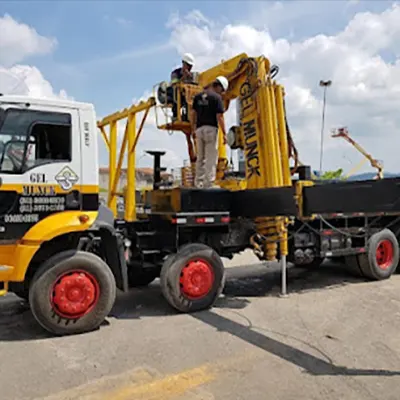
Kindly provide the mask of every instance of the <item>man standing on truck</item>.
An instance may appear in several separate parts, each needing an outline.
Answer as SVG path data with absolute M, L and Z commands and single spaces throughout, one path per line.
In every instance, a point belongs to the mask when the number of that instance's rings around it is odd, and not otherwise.
M 207 188 L 213 186 L 216 175 L 216 166 L 218 159 L 218 126 L 221 130 L 223 135 L 224 145 L 226 142 L 226 133 L 224 117 L 224 107 L 221 94 L 228 89 L 229 83 L 225 77 L 219 75 L 213 83 L 202 92 L 196 95 L 193 100 L 192 113 L 191 119 L 193 136 L 196 141 L 197 151 L 195 186 Z

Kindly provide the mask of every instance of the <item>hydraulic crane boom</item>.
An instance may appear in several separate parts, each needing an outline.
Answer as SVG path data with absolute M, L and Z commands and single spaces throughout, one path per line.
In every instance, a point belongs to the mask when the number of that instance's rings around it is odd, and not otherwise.
M 230 102 L 236 98 L 239 102 L 240 125 L 231 128 L 228 135 L 228 143 L 232 149 L 240 149 L 244 151 L 246 171 L 245 184 L 246 189 L 254 189 L 288 187 L 292 185 L 289 159 L 291 155 L 298 156 L 287 128 L 284 101 L 284 92 L 283 87 L 275 83 L 272 78 L 276 72 L 276 67 L 272 68 L 268 59 L 262 56 L 254 58 L 249 57 L 245 54 L 241 54 L 201 73 L 198 80 L 200 88 L 208 87 L 219 75 L 225 76 L 229 82 L 229 88 L 223 98 L 227 110 Z M 281 251 L 286 254 L 286 219 L 265 217 L 256 219 L 258 238 L 262 245 L 259 252 L 269 259 L 275 259 L 277 246 L 276 242 L 278 237 L 282 237 Z M 226 157 L 226 147 L 220 145 L 220 160 Z M 182 126 L 182 122 L 178 122 L 177 130 L 188 130 L 190 125 Z M 221 187 L 229 186 L 222 178 L 219 183 Z M 174 129 L 173 124 L 169 124 L 167 129 Z
M 238 180 L 241 184 L 233 185 L 227 170 L 228 163 L 226 147 L 222 142 L 222 134 L 219 139 L 219 157 L 217 171 L 217 183 L 223 188 L 232 190 L 245 189 L 249 190 L 285 187 L 292 187 L 291 176 L 299 165 L 297 157 L 297 152 L 289 131 L 285 113 L 284 88 L 272 80 L 278 71 L 276 66 L 271 66 L 269 60 L 263 56 L 257 57 L 250 57 L 242 53 L 197 75 L 197 82 L 173 84 L 174 100 L 177 104 L 178 114 L 176 119 L 159 124 L 156 111 L 157 127 L 162 130 L 183 132 L 187 140 L 189 156 L 193 167 L 196 158 L 195 147 L 192 142 L 192 136 L 190 119 L 192 102 L 195 95 L 214 82 L 217 76 L 225 76 L 229 82 L 229 89 L 224 93 L 223 100 L 227 111 L 232 100 L 237 99 L 239 106 L 239 125 L 231 128 L 228 134 L 228 144 L 233 149 L 243 149 L 245 161 L 245 178 Z M 128 176 L 126 193 L 131 193 L 126 200 L 125 219 L 129 221 L 135 220 L 135 199 L 133 198 L 135 179 L 133 175 L 135 158 L 134 154 L 138 137 L 143 129 L 143 122 L 137 133 L 134 126 L 137 112 L 145 111 L 145 119 L 150 108 L 161 108 L 165 111 L 172 106 L 168 93 L 167 83 L 159 84 L 157 91 L 157 99 L 161 105 L 157 105 L 155 97 L 99 121 L 98 125 L 104 136 L 104 127 L 109 123 L 111 132 L 110 140 L 106 142 L 110 149 L 110 183 L 109 204 L 114 210 L 117 184 L 121 169 L 124 155 L 121 153 L 116 167 L 116 122 L 127 117 L 127 124 L 123 141 L 122 151 L 128 151 Z M 287 228 L 288 219 L 284 217 L 265 217 L 256 217 L 255 221 L 257 234 L 252 241 L 253 245 L 258 248 L 258 255 L 269 260 L 275 259 L 277 254 L 277 245 L 280 241 L 280 250 L 283 255 L 287 254 Z M 180 112 L 185 98 L 186 111 L 182 116 Z M 290 165 L 290 158 L 294 158 L 294 169 Z
M 372 167 L 377 169 L 377 174 L 375 178 L 376 179 L 383 179 L 383 167 L 379 161 L 375 159 L 355 141 L 349 136 L 349 134 L 348 129 L 343 127 L 344 128 L 339 128 L 335 130 L 334 129 L 331 136 L 335 138 L 340 137 L 344 139 L 357 149 L 370 163 Z
M 360 162 L 349 171 L 346 173 L 345 178 L 346 179 L 347 179 L 351 176 L 355 174 L 368 160 L 367 158 L 363 158 Z
M 233 142 L 231 148 L 242 148 L 247 156 L 246 187 L 251 188 L 290 186 L 290 173 L 293 173 L 298 165 L 296 150 L 287 125 L 284 107 L 284 95 L 283 88 L 271 80 L 279 68 L 270 65 L 269 61 L 264 57 L 252 58 L 243 53 L 229 60 L 223 62 L 199 74 L 196 84 L 189 84 L 181 83 L 176 86 L 176 100 L 179 110 L 184 95 L 189 107 L 188 113 L 189 117 L 193 96 L 209 85 L 221 74 L 229 80 L 229 89 L 224 96 L 225 109 L 228 110 L 231 100 L 238 99 L 240 106 L 240 127 L 236 127 L 229 133 Z M 195 152 L 191 137 L 191 129 L 189 120 L 184 121 L 180 115 L 174 122 L 163 124 L 158 124 L 158 128 L 170 131 L 180 131 L 186 134 L 188 145 L 188 151 L 191 162 L 195 161 Z M 223 136 L 219 135 L 219 158 L 217 179 L 221 180 L 228 165 L 226 148 L 221 141 Z M 295 169 L 290 171 L 287 154 L 295 159 Z M 158 89 L 158 100 L 166 107 L 165 97 L 161 95 Z M 285 140 L 279 139 L 280 135 L 287 137 Z M 165 86 L 161 92 L 165 93 Z

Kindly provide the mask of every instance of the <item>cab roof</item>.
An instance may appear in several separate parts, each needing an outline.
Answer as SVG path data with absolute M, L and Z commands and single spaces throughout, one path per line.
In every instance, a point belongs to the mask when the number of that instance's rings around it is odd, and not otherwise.
M 29 104 L 33 106 L 54 107 L 72 109 L 88 109 L 93 110 L 94 108 L 93 104 L 89 103 L 78 102 L 73 100 L 69 100 L 58 98 L 37 98 L 29 96 L 19 95 L 0 95 L 0 105 L 5 104 L 11 105 L 12 104 Z

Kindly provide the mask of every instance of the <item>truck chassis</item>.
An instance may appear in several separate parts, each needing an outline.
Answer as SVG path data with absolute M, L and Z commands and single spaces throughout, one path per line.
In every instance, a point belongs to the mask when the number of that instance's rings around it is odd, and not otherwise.
M 204 293 L 214 293 L 208 297 L 207 307 L 212 306 L 220 292 L 223 279 L 223 269 L 220 257 L 232 258 L 235 254 L 251 247 L 251 239 L 256 232 L 255 219 L 259 216 L 292 216 L 297 211 L 292 188 L 263 189 L 251 191 L 233 192 L 221 189 L 202 190 L 177 188 L 152 191 L 153 200 L 149 199 L 138 207 L 138 220 L 133 222 L 116 220 L 116 229 L 129 240 L 126 249 L 126 256 L 128 268 L 129 286 L 146 285 L 159 276 L 166 300 L 176 309 L 187 312 L 204 308 Z M 304 205 L 302 218 L 294 218 L 289 230 L 289 251 L 288 260 L 297 266 L 318 267 L 325 258 L 341 258 L 352 272 L 371 280 L 388 279 L 396 270 L 399 262 L 400 206 L 400 179 L 344 183 L 331 183 L 303 188 Z M 173 278 L 169 277 L 169 272 L 176 263 L 180 265 Z M 198 287 L 186 277 L 198 275 Z M 213 286 L 215 273 L 221 279 Z M 174 281 L 178 286 L 174 288 L 168 282 Z M 355 195 L 362 192 L 363 198 Z M 199 297 L 193 296 L 197 290 Z

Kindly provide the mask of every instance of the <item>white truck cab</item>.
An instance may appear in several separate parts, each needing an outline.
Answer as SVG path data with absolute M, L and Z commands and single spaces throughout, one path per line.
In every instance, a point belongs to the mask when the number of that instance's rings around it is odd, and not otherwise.
M 111 211 L 99 204 L 99 188 L 97 127 L 94 107 L 90 104 L 58 99 L 39 99 L 22 96 L 1 95 L 0 100 L 0 296 L 10 291 L 28 300 L 34 315 L 40 324 L 49 331 L 58 334 L 79 333 L 97 328 L 111 309 L 115 299 L 116 287 L 126 288 L 125 268 L 119 235 L 114 228 L 114 220 Z
M 0 96 L 0 174 L 3 185 L 27 185 L 40 183 L 59 187 L 64 191 L 68 191 L 73 187 L 79 187 L 80 192 L 97 193 L 99 181 L 98 172 L 98 152 L 96 119 L 93 105 L 79 102 L 56 99 L 37 99 L 21 96 Z

